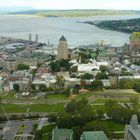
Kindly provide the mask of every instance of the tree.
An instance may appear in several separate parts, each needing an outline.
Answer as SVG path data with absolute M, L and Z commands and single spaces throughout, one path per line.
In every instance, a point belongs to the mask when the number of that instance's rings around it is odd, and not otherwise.
M 82 80 L 93 79 L 93 75 L 88 73 L 85 73 L 85 74 L 81 76 L 81 78 Z
M 46 85 L 42 84 L 40 85 L 39 86 L 39 90 L 43 92 L 46 92 L 47 90 L 47 89 Z
M 52 72 L 60 72 L 61 68 L 59 64 L 54 62 L 52 62 L 48 65 L 51 67 Z
M 70 130 L 73 126 L 72 116 L 70 114 L 63 112 L 63 114 L 60 114 L 58 121 L 57 119 L 57 124 L 58 128 L 68 128 L 66 129 L 70 128 Z
M 107 67 L 103 65 L 101 65 L 100 68 L 100 70 L 102 73 L 107 72 Z
M 50 114 L 48 117 L 48 122 L 56 122 L 57 120 L 57 115 L 55 114 Z
M 71 69 L 71 72 L 77 72 L 78 68 L 77 66 L 72 66 L 74 67 L 71 67 L 70 71 Z
M 82 107 L 79 111 L 80 115 L 87 121 L 90 121 L 94 119 L 95 117 L 95 113 L 91 106 L 90 105 L 86 105 Z
M 17 66 L 17 70 L 29 70 L 29 66 L 25 64 L 18 64 Z
M 31 72 L 34 77 L 35 77 L 36 72 L 37 74 L 37 69 L 33 69 Z
M 98 80 L 96 80 L 92 82 L 91 86 L 93 90 L 103 90 L 103 85 L 102 81 Z
M 140 92 L 140 80 L 135 80 L 134 85 L 134 89 L 138 92 Z
M 34 140 L 38 140 L 42 139 L 42 134 L 41 130 L 37 130 L 39 131 L 36 131 L 35 135 Z
M 14 83 L 13 88 L 17 93 L 20 89 L 20 88 L 19 84 Z
M 121 79 L 119 82 L 119 88 L 124 89 L 133 89 L 134 87 L 134 80 L 130 79 Z
M 133 76 L 133 73 L 126 71 L 122 71 L 120 74 L 120 76 Z
M 78 107 L 77 105 L 78 109 L 79 110 L 88 105 L 88 101 L 85 97 L 83 98 L 78 102 Z
M 56 79 L 56 84 L 59 88 L 63 88 L 65 84 L 65 80 L 63 76 L 57 76 Z
M 65 109 L 66 112 L 71 114 L 75 114 L 76 113 L 78 104 L 77 101 L 73 100 L 72 101 L 68 103 Z
M 108 79 L 108 77 L 106 73 L 104 72 L 98 72 L 96 76 L 96 80 Z

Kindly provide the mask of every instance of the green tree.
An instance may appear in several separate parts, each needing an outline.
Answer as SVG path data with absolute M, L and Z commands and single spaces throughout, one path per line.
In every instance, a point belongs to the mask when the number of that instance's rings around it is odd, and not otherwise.
M 107 67 L 103 65 L 101 65 L 100 68 L 100 70 L 102 73 L 107 72 Z
M 96 80 L 92 82 L 91 87 L 92 90 L 103 90 L 103 85 L 102 81 L 98 80 Z
M 91 106 L 90 105 L 86 105 L 80 109 L 79 112 L 82 117 L 87 121 L 91 121 L 91 120 L 95 119 L 95 113 Z
M 65 80 L 63 76 L 57 76 L 56 79 L 56 84 L 59 88 L 63 88 L 65 84 Z
M 138 92 L 140 92 L 140 80 L 135 80 L 134 83 L 134 89 Z
M 46 85 L 42 84 L 40 85 L 39 86 L 39 91 L 46 92 L 47 90 L 47 89 Z
M 29 66 L 25 64 L 18 64 L 17 66 L 17 70 L 29 70 Z
M 54 72 L 60 72 L 61 68 L 59 64 L 54 62 L 52 62 L 48 65 L 51 67 L 51 71 Z
M 93 75 L 88 73 L 85 73 L 85 74 L 81 76 L 81 78 L 82 80 L 93 79 Z
M 108 79 L 108 77 L 106 73 L 104 72 L 98 72 L 95 78 L 96 78 L 96 80 Z
M 124 89 L 133 89 L 134 87 L 134 80 L 130 79 L 121 79 L 119 82 L 119 88 Z
M 17 93 L 20 89 L 20 88 L 19 84 L 14 83 L 13 88 Z
M 77 108 L 78 104 L 76 100 L 72 100 L 72 101 L 68 103 L 65 109 L 66 112 L 71 114 L 75 114 L 77 112 Z
M 70 71 L 71 69 L 71 72 L 77 72 L 78 68 L 77 66 L 72 66 L 74 67 L 71 67 Z

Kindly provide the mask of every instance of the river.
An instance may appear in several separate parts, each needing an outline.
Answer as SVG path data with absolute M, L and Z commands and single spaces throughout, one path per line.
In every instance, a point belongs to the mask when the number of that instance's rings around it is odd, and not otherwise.
M 106 30 L 100 29 L 94 26 L 95 25 L 90 25 L 76 22 L 79 21 L 93 20 L 91 21 L 98 20 L 110 20 L 125 19 L 140 18 L 140 15 L 136 15 L 110 16 L 104 16 L 84 17 L 80 17 L 82 18 L 76 17 L 72 18 L 68 17 L 45 17 L 29 16 L 9 15 L 1 15 L 0 18 L 0 36 L 14 37 L 15 38 L 28 39 L 28 34 L 31 33 L 33 34 L 33 41 L 35 37 L 35 33 L 39 35 L 39 41 L 42 42 L 48 42 L 49 39 L 51 43 L 52 43 L 56 45 L 58 44 L 58 39 L 63 35 L 67 38 L 69 46 L 70 47 L 77 47 L 80 45 L 89 45 L 101 42 L 102 39 L 107 44 L 111 44 L 114 46 L 122 46 L 125 42 L 128 43 L 130 34 L 113 31 Z

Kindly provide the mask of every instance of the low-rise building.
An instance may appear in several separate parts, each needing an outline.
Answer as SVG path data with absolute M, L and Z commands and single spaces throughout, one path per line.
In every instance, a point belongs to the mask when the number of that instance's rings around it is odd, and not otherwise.
M 86 131 L 88 132 L 83 132 L 80 138 L 80 140 L 108 140 L 108 139 L 104 132 L 102 131 Z
M 52 140 L 73 140 L 73 131 L 70 129 L 61 129 L 55 128 L 52 132 Z

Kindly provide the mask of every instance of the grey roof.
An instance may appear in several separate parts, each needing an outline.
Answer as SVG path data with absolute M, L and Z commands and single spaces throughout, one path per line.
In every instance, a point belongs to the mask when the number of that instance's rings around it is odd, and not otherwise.
M 81 136 L 80 140 L 108 140 L 108 139 L 103 131 L 86 131 L 88 132 L 83 132 L 83 134 Z
M 65 37 L 62 35 L 62 37 L 58 40 L 61 41 L 67 41 Z
M 137 139 L 135 140 L 140 140 L 140 125 L 138 123 L 137 115 L 133 115 L 131 121 L 130 120 L 130 125 L 128 125 L 128 131 Z
M 138 124 L 139 126 L 137 115 L 133 115 L 130 122 L 130 126 L 134 129 L 138 129 Z

